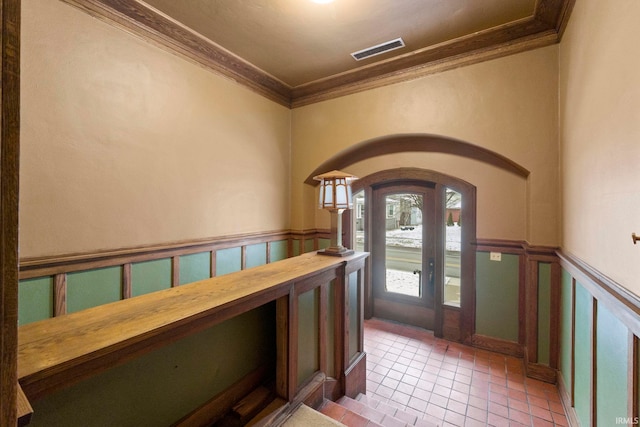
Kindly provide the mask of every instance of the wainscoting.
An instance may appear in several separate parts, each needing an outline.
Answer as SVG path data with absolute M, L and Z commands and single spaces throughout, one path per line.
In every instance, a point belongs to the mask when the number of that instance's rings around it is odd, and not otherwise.
M 19 308 L 19 325 L 25 324 L 140 295 L 238 271 L 276 261 L 326 247 L 330 244 L 327 232 L 313 230 L 299 232 L 283 231 L 219 237 L 210 239 L 88 253 L 26 259 L 20 261 Z
M 345 258 L 306 255 L 252 268 L 248 267 L 252 243 L 240 248 L 241 271 L 170 288 L 108 304 L 102 304 L 65 315 L 26 324 L 19 328 L 19 379 L 34 408 L 32 425 L 68 425 L 80 419 L 84 425 L 168 425 L 186 415 L 177 425 L 194 425 L 195 419 L 213 420 L 237 401 L 227 399 L 231 395 L 241 396 L 266 381 L 273 381 L 272 390 L 283 402 L 316 401 L 364 392 L 366 358 L 362 348 L 362 271 L 366 254 L 358 254 Z M 100 266 L 89 273 L 117 267 Z M 190 254 L 175 254 L 181 261 Z M 230 248 L 217 248 L 216 255 L 222 252 Z M 215 256 L 217 268 L 222 258 Z M 175 263 L 184 266 L 199 263 Z
M 564 403 L 573 425 L 592 426 L 631 425 L 638 424 L 639 395 L 638 391 L 639 367 L 638 337 L 640 333 L 640 300 L 621 286 L 570 254 L 559 252 L 562 270 L 560 305 L 559 386 Z

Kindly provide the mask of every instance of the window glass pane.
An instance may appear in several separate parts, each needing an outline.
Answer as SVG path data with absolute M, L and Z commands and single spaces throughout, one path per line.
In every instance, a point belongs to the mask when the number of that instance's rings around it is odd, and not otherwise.
M 355 222 L 352 226 L 355 231 L 354 235 L 355 237 L 355 241 L 353 247 L 356 251 L 364 251 L 364 232 L 365 210 L 365 195 L 364 191 L 360 191 L 353 195 L 354 209 L 356 213 L 354 221 Z
M 422 218 L 423 198 L 421 194 L 403 193 L 386 196 L 386 205 L 393 208 L 387 210 L 394 213 L 386 218 L 386 248 L 385 252 L 386 260 L 386 284 L 385 291 L 417 297 L 421 297 L 422 273 L 423 223 Z
M 462 225 L 461 217 L 462 201 L 462 195 L 454 190 L 447 188 L 445 192 L 445 223 L 446 227 L 445 252 L 445 268 L 444 291 L 444 304 L 460 307 L 460 301 L 461 253 L 461 237 Z

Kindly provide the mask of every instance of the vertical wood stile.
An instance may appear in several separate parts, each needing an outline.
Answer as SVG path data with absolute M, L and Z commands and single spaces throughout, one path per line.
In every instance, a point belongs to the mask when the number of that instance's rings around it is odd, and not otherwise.
M 63 273 L 54 275 L 54 317 L 63 315 L 67 313 L 67 274 Z
M 172 257 L 172 270 L 171 285 L 172 287 L 176 287 L 180 285 L 180 256 L 178 255 Z
M 20 0 L 0 0 L 0 27 L 1 69 L 0 82 L 2 89 L 0 94 L 2 109 L 1 115 L 0 162 L 0 222 L 2 226 L 0 232 L 0 303 L 0 358 L 2 365 L 0 372 L 0 426 L 15 426 L 18 418 L 17 405 L 18 385 L 17 381 L 18 309 L 18 282 L 19 278 L 18 237 L 19 207 L 18 203 L 19 187 L 20 96 L 20 30 L 21 4 Z
M 575 353 L 576 323 L 576 279 L 572 276 L 572 290 L 571 294 L 572 298 L 571 305 L 571 354 L 570 358 L 571 362 L 571 380 L 570 389 L 571 407 L 575 407 Z
M 132 264 L 130 263 L 125 263 L 122 268 L 122 298 L 125 299 L 131 298 L 132 294 Z
M 241 270 L 245 270 L 246 269 L 247 261 L 247 247 L 246 245 L 242 245 L 241 248 Z
M 597 425 L 597 322 L 598 300 L 591 296 L 592 306 L 590 323 L 591 343 L 591 373 L 590 396 L 591 417 L 590 421 L 590 425 L 594 427 Z
M 271 263 L 271 241 L 267 241 L 266 244 L 266 262 L 267 264 Z
M 290 293 L 276 300 L 276 353 L 277 357 L 276 364 L 276 394 L 280 397 L 288 401 L 289 399 L 289 389 L 291 388 L 289 384 L 289 344 L 290 340 L 289 333 L 289 305 Z
M 289 288 L 288 299 L 288 334 L 289 334 L 287 354 L 288 362 L 287 361 L 288 367 L 287 380 L 288 384 L 287 393 L 287 401 L 292 402 L 297 392 L 298 378 L 298 319 L 298 297 L 295 291 L 295 283 Z
M 528 363 L 536 363 L 538 359 L 537 357 L 538 347 L 538 290 L 539 286 L 538 282 L 539 278 L 538 271 L 538 262 L 535 260 L 530 260 L 527 264 L 528 269 L 526 289 L 526 320 L 527 340 L 526 344 L 527 348 L 527 355 Z
M 348 318 L 344 318 L 348 313 L 348 307 L 346 307 L 346 299 L 345 272 L 343 268 L 338 271 L 334 286 L 334 362 L 336 378 L 338 382 L 340 390 L 344 392 L 346 361 L 345 349 L 348 344 Z
M 519 283 L 518 303 L 519 305 L 518 310 L 519 316 L 518 343 L 525 347 L 527 343 L 527 270 L 527 263 L 525 254 L 519 254 Z
M 639 365 L 638 363 L 639 339 L 633 332 L 629 331 L 628 338 L 628 348 L 627 389 L 628 389 L 627 393 L 628 399 L 627 403 L 628 411 L 627 417 L 634 419 L 639 416 L 638 407 L 638 400 L 639 370 L 638 372 Z
M 319 327 L 319 341 L 318 345 L 319 359 L 319 367 L 320 371 L 326 373 L 327 371 L 327 359 L 326 355 L 327 339 L 327 326 L 328 318 L 327 314 L 328 298 L 328 289 L 329 283 L 324 283 L 319 288 L 319 317 L 318 321 Z
M 549 364 L 551 368 L 556 369 L 559 367 L 559 363 L 560 317 L 560 298 L 561 276 L 561 268 L 559 262 L 553 262 L 551 265 L 551 273 L 550 316 L 550 329 Z
M 210 253 L 210 277 L 215 277 L 216 275 L 216 267 L 217 269 L 216 262 L 216 251 L 214 250 L 213 249 Z

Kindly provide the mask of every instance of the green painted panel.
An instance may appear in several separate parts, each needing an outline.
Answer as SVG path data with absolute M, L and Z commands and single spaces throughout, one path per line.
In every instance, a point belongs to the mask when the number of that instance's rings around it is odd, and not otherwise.
M 80 425 L 84 427 L 105 426 L 131 427 L 146 426 L 169 426 L 264 363 L 271 372 L 275 372 L 275 305 L 271 303 L 154 351 L 67 388 L 33 402 L 35 412 L 30 426 L 63 427 Z
M 519 319 L 518 315 L 519 277 L 519 256 L 511 254 L 501 254 L 502 261 L 490 261 L 488 252 L 477 252 L 476 259 L 476 333 L 487 336 L 518 342 L 518 331 Z
M 133 263 L 131 268 L 132 296 L 137 296 L 169 288 L 171 287 L 172 267 L 171 259 L 161 259 L 137 263 Z
M 288 257 L 288 243 L 287 239 L 282 241 L 277 241 L 271 242 L 270 247 L 270 261 L 273 262 L 285 259 Z
M 571 376 L 572 356 L 571 352 L 572 344 L 572 324 L 573 320 L 572 303 L 572 276 L 566 270 L 562 270 L 561 281 L 560 322 L 560 346 L 559 367 L 567 389 L 570 390 L 572 378 Z
M 40 278 L 28 279 L 19 281 L 18 294 L 18 324 L 21 325 L 53 317 L 54 311 L 54 294 L 53 289 L 54 285 L 52 277 L 44 277 Z
M 69 273 L 67 277 L 67 312 L 70 313 L 120 300 L 122 295 L 121 290 L 122 268 L 118 266 L 73 273 Z
M 591 363 L 591 334 L 590 327 L 592 315 L 592 298 L 588 291 L 578 283 L 576 283 L 575 294 L 575 352 L 574 405 L 581 425 L 586 426 L 590 425 L 590 416 L 591 412 L 590 403 Z
M 628 411 L 627 406 L 627 385 L 628 349 L 629 343 L 628 330 L 622 322 L 602 304 L 598 304 L 596 334 L 596 358 L 597 368 L 596 372 L 597 396 L 597 426 L 616 425 L 616 417 L 627 417 Z
M 538 356 L 538 364 L 549 365 L 550 343 L 550 327 L 551 305 L 551 265 L 548 263 L 540 263 L 538 269 Z
M 210 278 L 211 272 L 211 256 L 210 252 L 203 252 L 194 254 L 184 255 L 180 257 L 180 284 L 186 284 Z
M 216 251 L 216 276 L 222 276 L 222 275 L 238 271 L 240 271 L 242 266 L 242 252 L 240 247 L 231 248 L 223 249 Z
M 330 239 L 320 238 L 318 240 L 318 248 L 321 249 L 325 249 L 329 247 L 330 247 L 331 242 Z
M 266 255 L 267 251 L 266 247 L 266 243 L 258 243 L 260 244 L 248 245 L 246 248 L 246 268 L 249 268 L 266 264 L 267 263 L 267 259 Z
M 314 240 L 312 239 L 308 239 L 310 240 L 305 240 L 304 245 L 304 252 L 306 253 L 314 251 Z
M 358 272 L 356 271 L 350 274 L 348 278 L 349 308 L 349 358 L 351 359 L 358 353 L 359 333 L 360 319 L 359 321 L 358 286 Z
M 298 386 L 304 382 L 319 369 L 318 326 L 318 293 L 316 288 L 300 295 L 298 299 L 298 380 Z
M 301 254 L 301 241 L 296 239 L 295 238 L 292 242 L 292 256 L 297 256 Z

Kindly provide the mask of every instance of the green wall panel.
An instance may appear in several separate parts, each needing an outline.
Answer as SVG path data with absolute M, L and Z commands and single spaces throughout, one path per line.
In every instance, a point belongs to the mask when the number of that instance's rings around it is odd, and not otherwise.
M 18 296 L 18 324 L 21 325 L 53 317 L 54 311 L 53 277 L 44 277 L 42 278 L 27 279 L 19 281 Z
M 627 390 L 628 347 L 629 343 L 628 330 L 622 322 L 602 304 L 598 304 L 597 314 L 596 345 L 596 360 L 597 368 L 596 372 L 597 394 L 597 426 L 615 425 L 617 417 L 627 417 Z
M 298 317 L 298 386 L 308 379 L 313 373 L 319 369 L 318 326 L 318 297 L 319 293 L 316 288 L 300 295 L 298 299 L 299 306 Z
M 331 243 L 330 239 L 320 238 L 318 240 L 318 248 L 321 249 L 325 249 L 329 247 Z
M 549 365 L 550 340 L 551 292 L 551 265 L 547 263 L 540 263 L 538 269 L 538 356 L 538 363 L 545 365 Z
M 314 251 L 314 241 L 313 239 L 309 239 L 304 241 L 304 252 L 306 253 Z
M 240 247 L 231 248 L 223 249 L 216 251 L 216 276 L 219 276 L 241 270 L 242 264 L 241 260 L 242 252 Z
M 488 252 L 477 252 L 476 259 L 476 333 L 487 336 L 518 342 L 518 330 L 519 320 L 518 316 L 519 276 L 519 256 L 511 254 L 502 254 L 502 261 L 490 261 Z
M 271 242 L 270 247 L 270 261 L 273 262 L 286 259 L 288 256 L 288 240 L 283 240 L 281 241 L 277 241 Z
M 301 254 L 301 241 L 296 239 L 295 238 L 292 242 L 292 256 L 297 256 Z
M 591 414 L 590 401 L 591 367 L 591 334 L 590 327 L 592 315 L 592 299 L 587 290 L 578 283 L 576 283 L 575 296 L 575 352 L 574 405 L 581 425 L 586 426 L 590 425 L 590 412 Z
M 573 319 L 572 304 L 572 277 L 566 270 L 562 270 L 561 281 L 560 322 L 560 344 L 559 367 L 567 389 L 570 389 L 572 379 L 571 375 L 572 357 L 571 351 L 572 345 L 572 323 Z
M 122 294 L 121 290 L 122 268 L 118 266 L 67 274 L 67 312 L 70 313 L 96 306 L 120 300 Z
M 266 250 L 267 252 L 266 246 L 267 247 L 266 243 L 258 243 L 260 244 L 248 245 L 246 248 L 246 268 L 256 267 L 267 263 Z
M 131 276 L 132 296 L 137 296 L 169 288 L 171 287 L 172 267 L 171 258 L 155 260 L 137 263 L 133 263 L 131 269 Z
M 275 305 L 271 303 L 128 362 L 70 387 L 54 393 L 33 403 L 35 411 L 30 427 L 104 426 L 132 427 L 147 426 L 169 426 L 264 363 L 270 365 L 269 369 L 275 372 Z
M 211 270 L 211 257 L 210 252 L 203 252 L 194 254 L 184 255 L 180 257 L 180 284 L 186 284 L 210 278 Z

